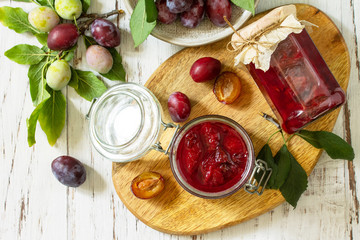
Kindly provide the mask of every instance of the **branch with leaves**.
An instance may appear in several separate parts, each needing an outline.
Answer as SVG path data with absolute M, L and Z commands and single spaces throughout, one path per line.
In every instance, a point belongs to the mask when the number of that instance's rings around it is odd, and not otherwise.
M 333 159 L 342 159 L 352 161 L 355 157 L 353 148 L 348 143 L 338 136 L 330 132 L 322 131 L 317 131 L 301 130 L 289 136 L 286 140 L 280 126 L 275 119 L 266 114 L 261 115 L 267 120 L 275 125 L 278 129 L 275 133 L 270 136 L 267 142 L 260 151 L 257 156 L 257 158 L 265 161 L 272 170 L 272 173 L 266 186 L 269 189 L 280 190 L 285 200 L 295 208 L 300 197 L 307 188 L 308 181 L 306 172 L 305 171 L 288 149 L 287 144 L 292 138 L 296 136 L 300 137 L 316 148 L 325 150 L 328 155 Z M 274 156 L 269 145 L 270 140 L 277 134 L 281 134 L 284 144 Z M 256 176 L 258 183 L 261 177 L 258 173 Z
M 36 127 L 38 120 L 43 131 L 46 133 L 49 144 L 53 146 L 59 137 L 65 125 L 66 113 L 66 99 L 62 93 L 49 87 L 46 80 L 46 73 L 50 65 L 55 61 L 60 59 L 69 62 L 73 59 L 75 50 L 78 45 L 66 50 L 56 51 L 52 50 L 47 47 L 47 40 L 48 34 L 37 29 L 31 25 L 28 19 L 28 14 L 20 8 L 14 8 L 6 6 L 0 8 L 0 22 L 5 26 L 13 30 L 18 33 L 23 33 L 27 32 L 33 34 L 42 46 L 40 47 L 24 44 L 17 45 L 5 52 L 5 56 L 16 63 L 21 64 L 30 65 L 28 72 L 28 76 L 30 85 L 30 92 L 33 104 L 35 108 L 30 116 L 27 120 L 28 136 L 28 143 L 30 147 L 36 143 L 35 138 Z M 83 71 L 75 69 L 71 66 L 71 78 L 68 85 L 73 88 L 80 96 L 89 101 L 102 95 L 107 89 L 103 81 L 90 71 Z M 82 0 L 82 10 L 83 12 L 78 21 L 78 26 L 75 19 L 75 23 L 87 46 L 91 41 L 91 45 L 96 44 L 91 38 L 83 35 L 93 21 L 98 18 L 105 18 L 117 14 L 123 13 L 123 10 L 116 10 L 103 14 L 86 13 L 90 5 L 90 0 Z M 109 72 L 101 75 L 110 80 L 116 80 L 125 81 L 125 71 L 122 65 L 122 59 L 115 48 L 108 48 L 113 60 L 113 66 Z M 17 0 L 20 2 L 31 2 L 41 6 L 45 6 L 55 10 L 54 5 L 54 0 Z

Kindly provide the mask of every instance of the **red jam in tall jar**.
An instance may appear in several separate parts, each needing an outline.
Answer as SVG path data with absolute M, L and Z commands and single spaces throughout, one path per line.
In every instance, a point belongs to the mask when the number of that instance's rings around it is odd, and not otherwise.
M 245 142 L 238 132 L 233 128 L 223 123 L 214 121 L 199 123 L 185 133 L 178 146 L 176 159 L 181 172 L 188 184 L 201 191 L 210 192 L 219 192 L 231 187 L 240 181 L 245 170 L 248 158 L 248 151 Z
M 328 112 L 336 108 L 345 102 L 345 94 L 331 72 L 305 29 L 301 33 L 297 34 L 293 33 L 280 43 L 271 58 L 270 69 L 265 72 L 259 69 L 256 69 L 253 63 L 248 64 L 247 66 L 256 83 L 270 105 L 277 117 L 284 131 L 291 134 Z

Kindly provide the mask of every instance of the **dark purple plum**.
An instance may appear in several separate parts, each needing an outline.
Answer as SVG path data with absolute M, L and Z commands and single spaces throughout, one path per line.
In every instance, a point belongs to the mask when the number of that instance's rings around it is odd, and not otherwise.
M 204 17 L 204 8 L 205 10 L 204 1 L 202 0 L 194 0 L 192 5 L 189 10 L 185 11 L 186 12 L 181 13 L 180 17 L 182 25 L 188 28 L 194 28 L 198 26 L 201 21 Z
M 170 12 L 175 13 L 179 13 L 189 10 L 193 2 L 193 0 L 166 0 L 166 4 Z
M 174 22 L 177 18 L 177 14 L 175 13 L 170 12 L 167 6 L 166 5 L 166 0 L 157 0 L 156 2 L 156 6 L 158 10 L 158 20 L 163 23 L 166 24 L 170 24 Z
M 84 183 L 86 179 L 86 172 L 85 168 L 82 163 L 78 160 L 72 157 L 68 156 L 61 156 L 55 159 L 54 159 L 51 165 L 52 171 L 57 180 L 61 183 L 69 187 L 77 187 Z
M 206 11 L 207 15 L 213 24 L 217 26 L 222 27 L 226 26 L 227 24 L 224 19 L 224 15 L 230 22 L 232 10 L 231 5 L 229 0 L 207 0 L 206 3 Z
M 174 122 L 183 122 L 187 120 L 190 114 L 191 110 L 191 105 L 188 97 L 184 94 L 180 92 L 174 92 L 169 96 L 168 103 L 168 109 L 171 117 Z
M 99 18 L 94 21 L 91 26 L 91 33 L 97 43 L 105 47 L 117 47 L 120 43 L 120 32 L 118 28 L 111 22 L 105 19 L 103 19 Z
M 221 70 L 221 62 L 218 60 L 214 58 L 208 57 L 203 57 L 194 62 L 190 70 L 190 74 L 192 78 L 195 82 L 203 82 L 211 80 L 216 78 L 219 74 Z
M 63 23 L 65 24 L 60 24 L 54 27 L 50 32 L 48 36 L 47 43 L 48 47 L 52 50 L 58 51 L 61 50 L 66 50 L 74 46 L 77 42 L 79 35 L 77 28 L 74 24 L 68 23 Z

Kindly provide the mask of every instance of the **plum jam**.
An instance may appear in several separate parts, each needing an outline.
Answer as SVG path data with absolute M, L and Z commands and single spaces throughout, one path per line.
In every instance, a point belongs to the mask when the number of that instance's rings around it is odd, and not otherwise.
M 217 193 L 222 193 L 227 195 L 240 188 L 248 178 L 254 161 L 253 152 L 253 147 L 249 138 L 245 131 L 241 126 L 229 119 L 219 116 L 206 116 L 194 120 L 183 127 L 176 139 L 172 151 L 170 155 L 173 172 L 178 181 L 185 189 L 202 197 L 208 197 L 207 195 L 218 197 Z
M 345 94 L 331 72 L 305 29 L 301 33 L 297 34 L 292 33 L 283 41 L 278 46 L 271 58 L 270 69 L 266 72 L 255 68 L 253 62 L 247 66 L 253 78 L 279 120 L 282 127 L 287 133 L 291 134 L 328 112 L 336 108 L 345 102 Z

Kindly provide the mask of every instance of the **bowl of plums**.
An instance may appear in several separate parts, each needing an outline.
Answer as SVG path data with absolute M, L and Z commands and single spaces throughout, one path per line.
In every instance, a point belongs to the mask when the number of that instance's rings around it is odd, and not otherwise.
M 254 11 L 260 0 L 155 0 L 157 14 L 156 27 L 152 30 L 151 35 L 166 42 L 181 46 L 191 47 L 198 46 L 215 42 L 229 36 L 235 31 L 231 28 L 238 29 L 252 16 Z M 133 13 L 134 9 L 140 1 L 138 0 L 124 0 L 125 6 L 129 13 Z

